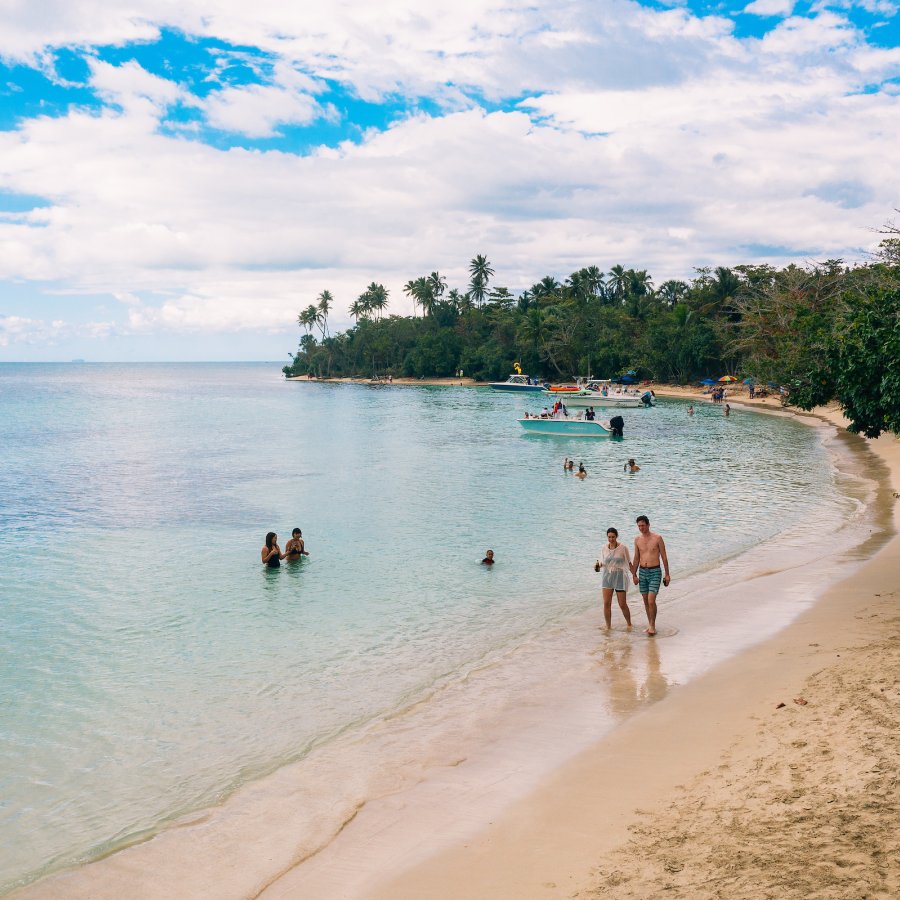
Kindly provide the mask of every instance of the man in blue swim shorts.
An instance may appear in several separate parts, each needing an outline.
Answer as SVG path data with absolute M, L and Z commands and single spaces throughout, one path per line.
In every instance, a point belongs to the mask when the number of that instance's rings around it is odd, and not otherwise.
M 638 585 L 643 599 L 649 627 L 644 631 L 649 637 L 656 634 L 656 617 L 657 613 L 656 598 L 661 585 L 668 586 L 670 582 L 669 565 L 664 541 L 661 535 L 651 532 L 648 516 L 641 515 L 635 520 L 640 534 L 636 536 L 632 567 L 633 584 Z M 664 567 L 665 573 L 661 570 L 660 561 Z

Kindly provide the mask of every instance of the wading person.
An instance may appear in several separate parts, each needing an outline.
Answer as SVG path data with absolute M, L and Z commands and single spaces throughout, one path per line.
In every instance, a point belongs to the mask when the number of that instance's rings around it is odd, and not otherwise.
M 298 528 L 294 528 L 292 532 L 292 538 L 286 543 L 285 550 L 285 554 L 289 560 L 297 560 L 304 556 L 309 555 L 305 548 L 305 543 L 302 537 L 302 531 Z
M 611 608 L 613 592 L 616 593 L 619 607 L 625 619 L 628 630 L 632 628 L 631 616 L 626 597 L 628 582 L 628 576 L 632 568 L 628 548 L 618 542 L 618 530 L 611 526 L 607 531 L 608 544 L 602 548 L 600 557 L 595 564 L 595 571 L 603 573 L 601 584 L 606 631 L 611 629 Z
M 669 565 L 664 541 L 662 536 L 651 531 L 648 516 L 640 515 L 636 520 L 639 533 L 635 540 L 634 555 L 632 566 L 633 583 L 638 585 L 642 596 L 648 621 L 648 627 L 645 631 L 650 637 L 656 634 L 656 620 L 657 610 L 656 599 L 661 585 L 668 586 L 670 582 Z M 664 569 L 664 575 L 660 565 L 660 560 Z
M 266 536 L 265 545 L 261 551 L 261 559 L 263 564 L 270 568 L 276 568 L 280 567 L 280 560 L 284 558 L 286 554 L 282 553 L 277 542 L 277 534 L 273 532 L 269 532 Z

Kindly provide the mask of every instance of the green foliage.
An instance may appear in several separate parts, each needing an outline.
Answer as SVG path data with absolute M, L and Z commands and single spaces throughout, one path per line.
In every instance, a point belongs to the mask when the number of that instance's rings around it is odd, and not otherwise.
M 850 429 L 873 437 L 885 430 L 900 433 L 900 324 L 900 269 L 892 235 L 886 240 L 874 262 L 850 269 L 837 259 L 807 267 L 738 266 L 696 269 L 692 281 L 667 280 L 656 290 L 647 271 L 614 265 L 606 275 L 596 266 L 582 267 L 563 281 L 547 274 L 516 296 L 506 288 L 489 285 L 495 271 L 483 254 L 470 261 L 468 290 L 448 289 L 446 279 L 437 271 L 409 280 L 403 289 L 414 303 L 413 317 L 384 316 L 389 297 L 385 286 L 372 282 L 348 308 L 356 323 L 344 333 L 329 335 L 327 320 L 335 300 L 326 290 L 297 317 L 305 333 L 284 374 L 330 376 L 406 375 L 411 377 L 450 376 L 460 369 L 477 380 L 504 380 L 517 360 L 527 374 L 547 380 L 567 381 L 584 374 L 610 378 L 630 369 L 655 380 L 684 383 L 724 371 L 789 387 L 789 402 L 805 409 L 837 398 L 853 423 Z

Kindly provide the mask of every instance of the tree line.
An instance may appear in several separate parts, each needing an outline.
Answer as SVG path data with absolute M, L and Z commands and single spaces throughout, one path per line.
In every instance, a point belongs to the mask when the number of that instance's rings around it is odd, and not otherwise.
M 889 222 L 876 255 L 866 264 L 849 266 L 837 259 L 779 269 L 765 264 L 697 268 L 689 280 L 668 280 L 657 286 L 646 270 L 614 265 L 607 272 L 592 264 L 560 280 L 550 274 L 517 295 L 493 282 L 495 271 L 483 254 L 471 259 L 467 285 L 448 289 L 447 279 L 437 271 L 409 280 L 402 289 L 414 304 L 412 316 L 388 315 L 389 290 L 374 281 L 347 308 L 356 323 L 344 332 L 329 334 L 328 317 L 336 301 L 327 289 L 297 317 L 304 334 L 283 373 L 293 376 L 312 374 L 320 378 L 383 375 L 448 378 L 460 371 L 482 381 L 504 380 L 518 361 L 524 372 L 546 380 L 566 381 L 587 373 L 606 378 L 634 369 L 639 377 L 676 385 L 727 374 L 785 386 L 791 403 L 805 409 L 837 398 L 853 423 L 851 429 L 873 437 L 885 430 L 900 434 L 900 228 Z

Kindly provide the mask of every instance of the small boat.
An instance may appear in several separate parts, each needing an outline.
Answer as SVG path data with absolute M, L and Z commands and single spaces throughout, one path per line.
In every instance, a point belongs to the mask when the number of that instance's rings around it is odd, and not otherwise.
M 577 388 L 577 390 L 570 393 L 566 393 L 561 397 L 559 393 L 551 390 L 545 392 L 547 397 L 553 396 L 557 399 L 562 399 L 566 406 L 579 407 L 621 407 L 630 408 L 649 407 L 654 405 L 653 396 L 650 391 L 624 390 L 619 389 L 611 390 L 608 386 L 608 382 L 591 382 Z
M 609 437 L 613 433 L 609 423 L 572 417 L 549 418 L 535 417 L 519 419 L 520 424 L 527 433 L 534 434 L 553 435 L 569 437 Z
M 501 391 L 530 392 L 539 392 L 545 390 L 545 385 L 523 374 L 511 374 L 505 382 L 494 382 L 489 385 L 492 390 Z

